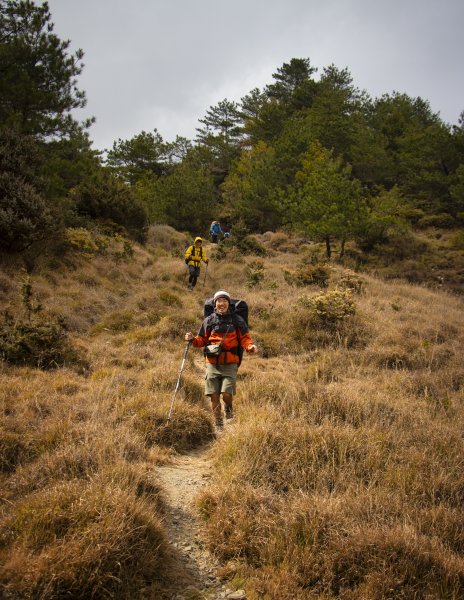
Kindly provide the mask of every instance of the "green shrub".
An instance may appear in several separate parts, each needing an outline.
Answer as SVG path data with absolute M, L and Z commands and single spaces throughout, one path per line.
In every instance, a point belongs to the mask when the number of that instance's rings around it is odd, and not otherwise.
M 257 286 L 264 281 L 264 265 L 262 261 L 251 261 L 247 266 L 246 272 L 247 278 L 247 286 L 251 288 Z
M 84 256 L 89 257 L 96 254 L 103 254 L 108 246 L 106 236 L 96 236 L 88 229 L 81 227 L 77 228 L 66 228 L 65 233 L 65 240 L 70 247 Z
M 448 229 L 453 227 L 457 224 L 455 220 L 450 214 L 444 213 L 440 213 L 435 215 L 425 215 L 418 221 L 417 225 L 419 228 L 436 227 Z
M 134 251 L 132 242 L 123 235 L 114 232 L 109 235 L 99 233 L 96 231 L 87 229 L 83 227 L 70 227 L 65 229 L 65 243 L 75 251 L 79 252 L 83 257 L 90 258 L 95 255 L 109 255 L 116 259 L 116 261 L 123 260 L 127 260 L 133 257 Z
M 309 299 L 309 304 L 317 317 L 322 321 L 326 323 L 336 323 L 342 321 L 355 314 L 355 307 L 350 290 L 333 290 L 323 294 L 319 295 Z
M 323 265 L 302 264 L 298 269 L 296 276 L 296 283 L 299 285 L 318 285 L 323 288 L 327 287 L 330 275 L 329 269 Z
M 2 129 L 0 133 L 0 249 L 9 252 L 21 252 L 39 240 L 43 240 L 55 230 L 59 221 L 53 213 L 41 193 L 36 173 L 39 167 L 39 154 L 33 139 L 10 130 Z
M 8 363 L 19 365 L 25 365 L 45 369 L 50 369 L 62 366 L 66 364 L 75 364 L 84 369 L 89 366 L 81 351 L 76 349 L 69 340 L 63 317 L 58 316 L 54 317 L 45 315 L 41 305 L 33 301 L 32 286 L 28 277 L 23 282 L 21 288 L 21 299 L 25 314 L 24 318 L 15 320 L 9 313 L 5 312 L 3 316 L 3 321 L 0 325 L 0 357 Z
M 148 215 L 143 205 L 135 196 L 131 189 L 107 172 L 102 171 L 95 174 L 72 190 L 71 197 L 75 204 L 77 212 L 80 216 L 101 222 L 107 227 L 112 223 L 122 227 L 132 239 L 141 242 L 145 241 L 148 222 Z
M 43 369 L 51 369 L 68 364 L 74 364 L 79 365 L 83 368 L 88 368 L 88 364 L 81 354 L 70 342 L 62 319 L 44 319 L 33 323 L 21 322 L 15 322 L 7 315 L 5 321 L 0 327 L 0 357 L 9 363 L 19 365 L 26 365 Z
M 260 243 L 256 237 L 249 235 L 249 231 L 243 221 L 239 221 L 232 226 L 231 237 L 220 243 L 227 246 L 234 247 L 242 254 L 247 255 L 266 256 L 267 253 L 265 247 Z
M 342 275 L 338 283 L 339 286 L 343 289 L 348 289 L 354 291 L 352 292 L 361 293 L 364 285 L 364 280 L 360 277 L 353 271 L 349 270 L 345 270 Z

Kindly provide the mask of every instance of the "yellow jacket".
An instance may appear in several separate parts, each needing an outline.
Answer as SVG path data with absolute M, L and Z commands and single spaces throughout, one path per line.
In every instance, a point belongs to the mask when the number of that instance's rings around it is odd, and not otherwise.
M 185 253 L 185 259 L 189 259 L 188 260 L 187 264 L 195 267 L 199 267 L 201 261 L 205 262 L 207 265 L 208 261 L 205 249 L 201 246 L 196 248 L 195 244 L 188 247 Z M 193 241 L 195 242 L 198 240 L 202 241 L 202 238 L 198 237 Z

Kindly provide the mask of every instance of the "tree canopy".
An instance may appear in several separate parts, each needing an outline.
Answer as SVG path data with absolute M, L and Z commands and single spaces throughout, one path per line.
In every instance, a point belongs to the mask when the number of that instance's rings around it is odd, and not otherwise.
M 68 52 L 70 40 L 60 40 L 53 32 L 54 27 L 47 1 L 39 6 L 28 0 L 1 0 L 0 5 L 0 71 L 2 75 L 0 79 L 0 122 L 4 125 L 14 125 L 23 134 L 43 137 L 71 135 L 79 126 L 71 114 L 71 110 L 85 106 L 86 100 L 85 93 L 77 87 L 77 78 L 82 72 L 83 51 L 79 50 L 72 54 Z
M 74 110 L 85 106 L 86 96 L 77 83 L 83 68 L 83 50 L 69 53 L 70 42 L 57 37 L 47 2 L 38 5 L 29 0 L 0 0 L 0 223 L 4 249 L 18 251 L 45 237 L 54 227 L 64 227 L 82 218 L 96 226 L 104 220 L 125 228 L 128 234 L 140 240 L 148 222 L 163 222 L 204 236 L 211 218 L 225 219 L 231 227 L 235 221 L 251 231 L 277 230 L 280 226 L 305 231 L 306 235 L 325 240 L 330 254 L 332 240 L 356 239 L 363 247 L 385 238 L 393 225 L 413 223 L 441 214 L 441 221 L 459 225 L 463 223 L 464 113 L 453 128 L 432 111 L 427 100 L 396 91 L 373 98 L 355 86 L 350 70 L 332 64 L 319 69 L 307 58 L 293 58 L 276 68 L 268 85 L 253 88 L 237 102 L 226 98 L 209 107 L 199 121 L 195 141 L 178 136 L 173 142 L 166 141 L 152 124 L 128 140 L 118 139 L 106 153 L 106 160 L 92 149 L 88 129 L 92 122 L 77 122 Z

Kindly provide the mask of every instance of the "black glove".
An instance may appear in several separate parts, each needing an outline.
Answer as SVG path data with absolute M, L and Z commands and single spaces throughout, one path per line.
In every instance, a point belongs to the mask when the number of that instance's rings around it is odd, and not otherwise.
M 185 262 L 188 266 L 189 261 L 188 257 L 187 259 L 186 257 Z

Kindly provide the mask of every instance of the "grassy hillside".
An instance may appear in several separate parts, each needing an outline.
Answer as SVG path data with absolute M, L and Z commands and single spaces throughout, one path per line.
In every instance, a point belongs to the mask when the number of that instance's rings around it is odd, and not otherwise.
M 222 563 L 221 574 L 247 590 L 247 599 L 286 599 L 459 598 L 464 596 L 464 473 L 463 406 L 464 321 L 462 300 L 450 293 L 370 276 L 318 263 L 315 248 L 278 232 L 256 238 L 266 256 L 242 255 L 234 248 L 213 252 L 205 283 L 204 268 L 195 292 L 186 292 L 186 269 L 180 254 L 190 240 L 167 227 L 153 228 L 146 247 L 122 248 L 109 242 L 96 244 L 82 233 L 59 258 L 42 258 L 27 279 L 13 262 L 3 265 L 0 275 L 0 299 L 5 310 L 3 346 L 21 363 L 32 335 L 43 364 L 48 369 L 36 369 L 30 357 L 25 364 L 0 363 L 1 444 L 0 588 L 6 598 L 155 598 L 169 582 L 168 538 L 162 519 L 166 499 L 152 467 L 216 438 L 210 412 L 203 395 L 203 369 L 200 351 L 190 351 L 171 422 L 166 420 L 184 349 L 183 332 L 199 327 L 204 299 L 221 286 L 249 302 L 251 334 L 262 353 L 246 357 L 240 370 L 234 427 L 214 442 L 215 476 L 198 501 L 210 547 Z M 67 352 L 43 353 L 44 337 L 54 346 L 67 345 Z

